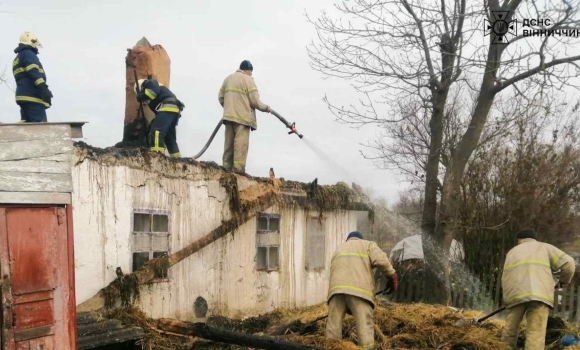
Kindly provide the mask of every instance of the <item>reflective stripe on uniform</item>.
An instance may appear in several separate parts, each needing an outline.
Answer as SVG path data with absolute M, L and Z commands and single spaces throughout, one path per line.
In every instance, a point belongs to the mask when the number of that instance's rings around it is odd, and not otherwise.
M 155 131 L 154 141 L 154 145 L 155 146 L 151 147 L 151 151 L 159 152 L 161 153 L 165 153 L 165 149 L 160 147 L 159 146 L 159 131 Z
M 180 158 L 181 156 L 182 155 L 178 152 L 179 153 L 170 154 L 170 157 L 173 158 Z
M 28 71 L 32 70 L 33 69 L 40 69 L 38 65 L 36 64 L 31 64 L 27 66 L 26 66 L 25 70 Z
M 252 124 L 253 122 L 254 121 L 246 117 L 241 116 L 236 114 L 230 113 L 226 113 L 222 116 L 225 117 L 235 118 L 238 119 L 244 122 Z
M 43 74 L 46 72 L 42 69 L 39 69 L 39 72 Z
M 244 94 L 248 94 L 250 92 L 247 90 L 238 88 L 234 88 L 230 87 L 231 88 L 227 88 L 226 87 L 225 92 L 233 91 L 231 92 L 236 92 Z
M 154 100 L 156 98 L 157 94 L 153 91 L 150 89 L 145 89 L 144 94 L 152 100 Z
M 374 296 L 374 293 L 371 291 L 360 288 L 354 286 L 344 285 L 338 285 L 340 286 L 335 286 L 331 288 L 329 292 L 331 292 L 338 289 L 350 289 L 356 291 L 358 291 L 371 296 Z
M 173 107 L 163 107 L 158 110 L 160 112 L 169 112 L 180 113 L 180 112 L 179 108 Z
M 18 58 L 14 60 L 13 63 L 13 67 L 19 64 L 19 59 Z
M 24 72 L 24 69 L 22 68 L 18 68 L 14 70 L 13 69 L 13 74 L 16 75 Z
M 370 349 L 374 348 L 375 344 L 373 343 L 370 344 L 360 345 L 360 348 L 365 349 Z
M 369 258 L 369 256 L 368 254 L 356 253 L 341 253 L 337 255 L 336 258 L 343 256 L 351 256 L 358 257 Z
M 550 263 L 545 261 L 539 260 L 525 260 L 510 265 L 505 267 L 504 270 L 505 271 L 509 270 L 516 267 L 524 265 L 532 265 L 530 264 L 545 266 L 549 268 L 550 268 Z
M 512 298 L 508 303 L 510 304 L 514 301 L 521 299 L 527 298 L 528 297 L 533 296 L 544 299 L 550 302 L 553 302 L 554 300 L 553 296 L 546 295 L 544 294 L 535 293 L 531 292 L 533 293 L 529 293 L 518 295 Z
M 30 102 L 42 104 L 47 107 L 50 107 L 50 105 L 41 99 L 35 97 L 25 96 L 16 96 L 16 101 L 26 102 Z
M 562 252 L 560 253 L 555 257 L 553 261 L 552 260 L 553 265 L 556 265 L 557 263 L 560 259 L 560 258 L 566 253 Z
M 243 164 L 246 162 L 243 160 L 234 160 L 234 164 Z
M 248 95 L 249 94 L 253 92 L 257 92 L 258 91 L 257 88 L 252 88 L 248 90 L 237 88 L 230 87 L 225 89 L 225 92 L 230 92 L 228 91 L 236 92 Z
M 43 78 L 40 78 L 35 81 L 35 85 L 39 85 L 46 82 L 45 81 Z

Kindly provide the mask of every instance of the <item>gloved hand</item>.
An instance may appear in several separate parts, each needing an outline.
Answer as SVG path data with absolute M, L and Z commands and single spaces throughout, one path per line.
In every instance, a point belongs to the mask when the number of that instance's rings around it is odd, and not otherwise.
M 51 92 L 48 88 L 48 85 L 44 83 L 41 84 L 37 86 L 40 90 L 40 95 L 42 100 L 50 105 L 51 105 L 51 100 L 53 96 Z
M 390 276 L 388 281 L 386 287 L 390 290 L 388 294 L 390 294 L 397 291 L 398 287 L 398 278 L 397 273 L 396 273 L 391 276 Z
M 149 100 L 149 99 L 145 93 L 143 92 L 139 92 L 141 93 L 138 93 L 136 97 L 138 101 L 138 102 L 142 103 Z

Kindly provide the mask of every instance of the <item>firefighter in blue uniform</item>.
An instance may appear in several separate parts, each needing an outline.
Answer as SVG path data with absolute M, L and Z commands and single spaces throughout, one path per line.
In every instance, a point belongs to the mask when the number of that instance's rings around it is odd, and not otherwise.
M 151 151 L 158 152 L 164 154 L 166 146 L 171 158 L 177 158 L 181 157 L 177 142 L 176 131 L 177 124 L 184 106 L 168 88 L 164 86 L 154 79 L 140 79 L 135 87 L 138 102 L 147 102 L 150 109 L 155 113 L 155 117 L 152 123 L 149 138 L 149 144 L 151 147 Z
M 47 122 L 46 109 L 51 106 L 51 100 L 53 96 L 46 83 L 47 79 L 43 67 L 38 58 L 38 48 L 42 46 L 36 36 L 30 32 L 26 32 L 21 35 L 19 45 L 14 51 L 17 55 L 13 63 L 13 72 L 16 82 L 16 103 L 21 107 L 21 122 Z

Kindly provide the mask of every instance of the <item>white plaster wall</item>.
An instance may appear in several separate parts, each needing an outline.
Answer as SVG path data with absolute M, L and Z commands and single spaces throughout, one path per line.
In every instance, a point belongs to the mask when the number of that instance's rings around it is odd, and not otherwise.
M 356 230 L 361 221 L 361 212 L 340 211 L 326 212 L 325 267 L 318 272 L 305 271 L 305 250 L 307 217 L 319 214 L 291 204 L 279 204 L 267 211 L 281 214 L 281 232 L 279 254 L 279 270 L 274 272 L 256 271 L 256 220 L 251 220 L 236 231 L 217 241 L 169 269 L 167 280 L 141 287 L 140 307 L 152 318 L 169 317 L 185 320 L 194 320 L 193 303 L 199 295 L 208 301 L 210 313 L 233 317 L 259 314 L 280 307 L 300 307 L 323 302 L 326 298 L 330 258 L 339 244 L 343 242 L 349 232 Z M 170 253 L 178 250 L 220 225 L 222 220 L 230 217 L 228 201 L 225 191 L 219 184 L 219 175 L 173 177 L 167 178 L 154 173 L 122 166 L 106 166 L 92 160 L 86 159 L 73 168 L 74 191 L 73 198 L 75 239 L 76 289 L 77 305 L 88 299 L 116 278 L 115 269 L 119 265 L 125 273 L 131 272 L 131 237 L 133 208 L 167 210 L 170 214 Z

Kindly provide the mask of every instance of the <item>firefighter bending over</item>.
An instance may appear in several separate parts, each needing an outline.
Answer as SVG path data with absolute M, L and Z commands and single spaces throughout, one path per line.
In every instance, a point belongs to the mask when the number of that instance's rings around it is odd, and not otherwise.
M 342 340 L 342 323 L 347 310 L 353 315 L 356 325 L 356 332 L 359 346 L 363 349 L 374 349 L 374 327 L 375 285 L 373 275 L 373 268 L 378 268 L 390 278 L 388 285 L 392 287 L 393 292 L 398 288 L 398 281 L 396 272 L 392 266 L 385 252 L 379 248 L 377 244 L 371 241 L 364 240 L 362 234 L 356 231 L 349 234 L 346 242 L 339 247 L 332 257 L 330 269 L 330 280 L 328 296 L 329 311 L 326 332 L 326 338 Z
M 517 233 L 517 245 L 508 252 L 506 258 L 502 276 L 503 300 L 506 310 L 506 321 L 502 336 L 502 340 L 507 343 L 515 350 L 521 321 L 525 317 L 527 322 L 525 350 L 544 350 L 548 316 L 554 302 L 554 279 L 552 273 L 561 270 L 559 287 L 565 287 L 570 283 L 575 271 L 575 263 L 572 257 L 552 245 L 537 241 L 537 233 L 530 229 L 525 229 Z
M 169 89 L 154 79 L 140 79 L 135 89 L 138 102 L 147 102 L 150 109 L 155 113 L 155 117 L 151 124 L 151 129 L 149 139 L 150 150 L 154 152 L 165 154 L 165 147 L 172 158 L 177 158 L 181 157 L 177 141 L 176 128 L 184 106 Z

